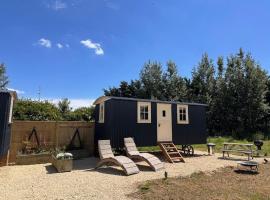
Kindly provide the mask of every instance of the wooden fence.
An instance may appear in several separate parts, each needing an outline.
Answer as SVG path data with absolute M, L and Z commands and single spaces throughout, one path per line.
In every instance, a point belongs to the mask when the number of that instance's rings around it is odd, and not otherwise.
M 88 150 L 90 155 L 93 155 L 94 151 L 94 122 L 82 122 L 66 121 L 62 122 L 50 121 L 14 121 L 12 125 L 11 132 L 12 133 L 11 137 L 11 141 L 9 155 L 9 163 L 15 163 L 17 153 L 22 150 L 23 146 L 23 141 L 26 141 L 34 128 L 35 128 L 40 144 L 52 148 L 56 147 L 60 148 L 65 147 L 69 145 L 76 130 L 78 129 L 84 149 Z M 33 135 L 32 139 L 35 137 Z

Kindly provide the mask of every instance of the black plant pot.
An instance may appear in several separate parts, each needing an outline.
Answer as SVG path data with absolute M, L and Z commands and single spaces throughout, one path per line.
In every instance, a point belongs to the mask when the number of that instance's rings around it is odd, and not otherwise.
M 255 139 L 254 144 L 257 148 L 257 150 L 261 150 L 261 148 L 263 145 L 264 144 L 262 140 L 256 140 Z

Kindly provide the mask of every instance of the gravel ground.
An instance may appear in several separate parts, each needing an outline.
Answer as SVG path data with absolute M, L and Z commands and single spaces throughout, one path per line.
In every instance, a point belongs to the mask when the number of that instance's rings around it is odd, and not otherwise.
M 97 170 L 93 169 L 99 159 L 91 157 L 86 159 L 74 161 L 74 169 L 72 172 L 64 173 L 57 173 L 53 166 L 49 164 L 28 165 L 20 166 L 8 166 L 0 168 L 0 199 L 21 200 L 30 199 L 53 199 L 57 200 L 64 199 L 127 199 L 126 195 L 135 191 L 138 183 L 148 180 L 163 178 L 164 176 L 164 171 L 153 172 L 147 167 L 145 163 L 139 163 L 141 172 L 135 175 L 127 176 L 123 174 L 122 170 L 116 167 L 103 167 Z M 236 159 L 228 160 L 219 159 L 220 155 L 218 153 L 214 156 L 206 156 L 204 152 L 196 152 L 197 156 L 188 158 L 185 158 L 186 163 L 177 163 L 175 164 L 165 163 L 165 169 L 168 173 L 169 177 L 180 176 L 186 176 L 199 171 L 210 172 L 222 167 L 229 166 L 236 166 Z M 239 157 L 233 156 L 234 159 Z

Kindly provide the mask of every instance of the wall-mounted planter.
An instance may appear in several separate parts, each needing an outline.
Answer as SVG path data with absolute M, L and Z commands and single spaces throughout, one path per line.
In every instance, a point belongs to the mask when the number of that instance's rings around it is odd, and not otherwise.
M 18 165 L 28 165 L 37 164 L 50 163 L 51 161 L 51 153 L 49 152 L 42 152 L 44 153 L 34 154 L 20 154 L 16 155 L 16 159 L 15 164 Z
M 52 164 L 57 170 L 57 171 L 61 173 L 62 172 L 68 172 L 72 171 L 73 167 L 73 159 L 57 159 L 53 154 L 52 159 Z

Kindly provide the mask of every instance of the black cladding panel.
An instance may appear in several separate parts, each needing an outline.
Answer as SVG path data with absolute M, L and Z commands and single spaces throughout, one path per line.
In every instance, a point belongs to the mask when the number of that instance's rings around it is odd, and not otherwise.
M 195 105 L 190 105 L 188 106 L 189 116 L 189 123 L 187 124 L 178 124 L 177 121 L 177 106 L 178 105 L 174 104 L 172 110 L 173 136 L 173 140 L 175 144 L 202 144 L 206 143 L 206 115 L 205 117 L 206 108 L 205 106 Z
M 137 123 L 137 101 L 117 100 L 112 99 L 105 102 L 105 118 L 104 123 L 98 123 L 99 111 L 99 105 L 96 106 L 96 115 L 95 113 L 96 119 L 96 136 L 97 140 L 100 139 L 110 139 L 113 147 L 123 147 L 123 138 L 128 137 L 133 137 L 138 147 L 139 146 L 152 146 L 157 144 L 156 125 L 157 127 L 156 120 L 156 104 L 151 102 L 151 123 Z

